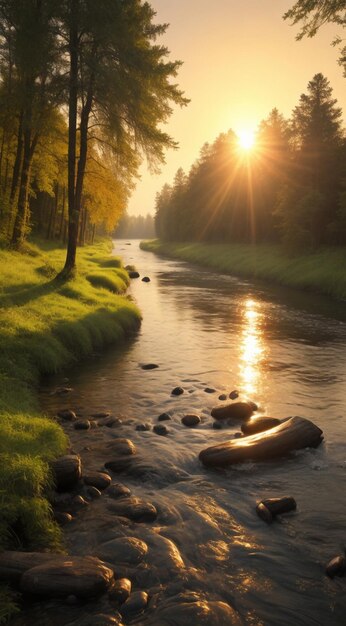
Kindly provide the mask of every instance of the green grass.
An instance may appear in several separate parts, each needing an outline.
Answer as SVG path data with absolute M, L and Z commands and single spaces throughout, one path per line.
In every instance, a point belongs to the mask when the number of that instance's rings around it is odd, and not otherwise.
M 346 299 L 346 248 L 324 248 L 314 253 L 289 256 L 282 247 L 276 245 L 218 244 L 180 243 L 164 243 L 157 240 L 143 242 L 139 245 L 143 249 L 198 264 L 223 273 L 238 275 L 244 277 L 265 280 L 287 286 L 326 294 L 336 299 Z
M 50 508 L 45 496 L 50 485 L 48 462 L 66 451 L 68 441 L 63 431 L 57 423 L 40 415 L 36 389 L 43 374 L 51 374 L 109 344 L 122 341 L 128 333 L 138 329 L 140 314 L 133 302 L 118 294 L 124 291 L 129 283 L 129 278 L 118 259 L 109 258 L 109 242 L 103 242 L 78 250 L 78 274 L 67 283 L 54 280 L 57 271 L 63 267 L 64 250 L 44 244 L 37 246 L 26 246 L 24 252 L 0 250 L 0 504 L 0 548 L 61 549 L 60 531 L 52 520 Z M 8 599 L 8 613 L 12 604 Z

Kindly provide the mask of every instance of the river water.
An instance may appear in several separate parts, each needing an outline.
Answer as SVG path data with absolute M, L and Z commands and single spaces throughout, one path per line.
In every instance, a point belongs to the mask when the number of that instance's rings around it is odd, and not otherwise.
M 142 474 L 116 476 L 136 494 L 155 504 L 160 513 L 156 524 L 136 524 L 111 536 L 135 535 L 151 546 L 146 567 L 134 574 L 135 586 L 149 591 L 159 584 L 158 609 L 141 618 L 141 624 L 196 624 L 183 614 L 165 622 L 160 613 L 160 605 L 179 592 L 193 592 L 208 603 L 223 602 L 235 608 L 243 623 L 270 626 L 329 626 L 346 624 L 346 579 L 328 579 L 323 572 L 327 561 L 343 551 L 346 539 L 346 304 L 333 302 L 318 296 L 258 284 L 215 273 L 178 261 L 165 259 L 139 249 L 139 241 L 115 241 L 115 252 L 152 280 L 148 283 L 133 279 L 130 292 L 144 314 L 140 332 L 124 347 L 110 350 L 50 380 L 41 395 L 43 409 L 51 415 L 66 405 L 86 417 L 96 411 L 109 410 L 124 423 L 115 436 L 128 437 L 135 443 L 141 460 Z M 240 399 L 251 399 L 261 407 L 258 413 L 282 418 L 299 415 L 310 419 L 324 431 L 324 442 L 319 448 L 300 452 L 283 459 L 258 463 L 248 463 L 223 471 L 203 469 L 197 456 L 204 447 L 233 438 L 240 426 L 228 426 L 219 431 L 212 428 L 211 408 L 219 403 L 218 396 L 238 389 Z M 105 512 L 106 495 L 66 528 L 67 545 L 73 554 L 88 554 L 112 524 Z M 101 469 L 116 431 L 106 428 L 76 433 L 71 426 L 69 433 L 74 448 L 82 454 L 88 468 Z M 257 499 L 291 494 L 297 500 L 297 511 L 267 525 L 255 515 Z M 171 412 L 168 436 L 134 430 L 139 422 L 155 423 L 162 412 Z M 162 548 L 151 537 L 169 538 L 179 551 L 185 567 L 170 568 Z M 74 392 L 63 402 L 50 392 L 67 375 Z M 199 413 L 203 422 L 193 430 L 182 425 L 181 418 L 185 413 Z M 215 613 L 215 618 L 205 623 L 225 625 L 233 622 Z M 184 394 L 175 398 L 170 391 L 177 385 L 184 387 Z M 145 372 L 140 365 L 158 363 L 159 368 Z M 205 388 L 215 388 L 215 393 L 206 393 Z

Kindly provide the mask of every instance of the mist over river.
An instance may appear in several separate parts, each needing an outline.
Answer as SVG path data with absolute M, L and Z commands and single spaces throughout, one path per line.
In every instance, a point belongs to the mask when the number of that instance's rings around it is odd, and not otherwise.
M 89 469 L 99 470 L 111 456 L 110 449 L 115 437 L 127 437 L 137 446 L 138 470 L 113 477 L 130 488 L 133 494 L 154 504 L 160 515 L 151 524 L 112 525 L 106 492 L 65 528 L 67 545 L 72 554 L 98 554 L 98 545 L 109 538 L 129 536 L 141 539 L 150 548 L 140 566 L 123 568 L 138 589 L 149 591 L 157 604 L 135 621 L 141 624 L 195 624 L 173 615 L 165 622 L 159 608 L 181 593 L 191 592 L 211 605 L 222 601 L 235 609 L 244 624 L 275 626 L 330 626 L 346 624 L 346 579 L 328 579 L 324 572 L 325 564 L 346 546 L 346 305 L 319 296 L 257 284 L 207 271 L 180 261 L 164 259 L 139 249 L 139 241 L 115 241 L 114 253 L 121 256 L 125 264 L 134 264 L 142 276 L 132 281 L 129 294 L 137 302 L 144 316 L 140 332 L 121 348 L 113 348 L 49 380 L 40 393 L 43 411 L 54 416 L 59 408 L 72 408 L 85 417 L 105 409 L 124 421 L 120 429 L 102 428 L 77 432 L 70 423 L 65 426 L 73 445 Z M 219 403 L 218 396 L 238 389 L 240 400 L 251 399 L 261 407 L 257 413 L 282 418 L 297 415 L 310 419 L 324 431 L 324 443 L 316 449 L 303 450 L 287 458 L 267 462 L 243 464 L 227 470 L 206 470 L 197 458 L 202 448 L 232 438 L 240 429 L 238 424 L 214 430 L 210 410 Z M 297 501 L 297 512 L 285 515 L 269 526 L 256 516 L 255 507 L 257 499 L 291 494 Z M 162 437 L 152 431 L 140 432 L 135 429 L 140 422 L 154 425 L 162 412 L 169 412 L 173 418 L 165 423 L 170 433 Z M 38 623 L 68 624 L 78 609 L 70 608 L 68 620 L 61 612 L 44 608 L 51 621 Z M 73 391 L 63 400 L 50 392 L 67 376 Z M 198 413 L 203 423 L 191 430 L 180 423 L 185 413 Z M 216 610 L 214 625 L 228 623 Z M 160 367 L 145 372 L 140 365 L 156 363 Z M 170 392 L 179 385 L 185 392 L 176 398 Z M 148 283 L 140 281 L 144 275 L 151 277 Z

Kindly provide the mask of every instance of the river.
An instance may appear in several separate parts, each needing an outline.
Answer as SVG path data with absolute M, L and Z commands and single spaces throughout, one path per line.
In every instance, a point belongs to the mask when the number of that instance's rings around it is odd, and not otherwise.
M 130 533 L 150 544 L 148 563 L 136 580 L 137 588 L 149 589 L 161 584 L 158 605 L 177 593 L 190 591 L 209 602 L 222 601 L 234 607 L 245 624 L 272 626 L 345 625 L 346 606 L 345 579 L 328 579 L 324 572 L 326 561 L 343 551 L 346 540 L 346 305 L 314 295 L 259 284 L 215 273 L 176 260 L 164 259 L 139 249 L 139 241 L 115 241 L 115 253 L 151 279 L 148 283 L 133 279 L 129 293 L 135 299 L 144 315 L 140 332 L 122 348 L 111 349 L 49 380 L 41 394 L 43 410 L 52 415 L 63 405 L 76 409 L 83 417 L 104 409 L 123 420 L 120 436 L 132 439 L 142 458 L 142 476 L 124 475 L 118 477 L 136 494 L 154 503 L 160 512 L 154 533 L 171 540 L 180 552 L 185 570 L 170 574 L 160 555 L 160 545 L 150 540 L 148 527 L 142 524 L 132 525 Z M 247 463 L 225 471 L 203 469 L 197 455 L 205 447 L 233 437 L 239 426 L 213 429 L 210 411 L 222 393 L 228 393 L 238 389 L 240 399 L 251 399 L 261 407 L 258 413 L 282 418 L 299 415 L 310 419 L 324 431 L 324 442 L 319 448 L 301 451 L 287 458 L 260 463 Z M 104 497 L 65 529 L 69 549 L 76 554 L 91 554 L 97 536 L 105 530 Z M 79 433 L 70 428 L 73 447 L 84 455 L 87 466 L 102 469 L 115 429 L 98 429 Z M 258 499 L 291 494 L 297 501 L 297 510 L 268 525 L 258 518 L 254 510 Z M 162 412 L 171 412 L 168 436 L 134 430 L 139 422 L 155 423 Z M 67 376 L 74 391 L 62 404 L 50 391 Z M 199 413 L 203 422 L 192 430 L 182 425 L 181 418 L 186 413 Z M 162 619 L 149 612 L 139 623 L 162 624 Z M 158 369 L 144 371 L 140 365 L 158 363 Z M 176 398 L 170 392 L 179 385 L 185 392 Z M 186 618 L 168 623 L 195 625 Z M 214 625 L 225 623 L 215 616 Z M 217 390 L 207 394 L 205 388 Z

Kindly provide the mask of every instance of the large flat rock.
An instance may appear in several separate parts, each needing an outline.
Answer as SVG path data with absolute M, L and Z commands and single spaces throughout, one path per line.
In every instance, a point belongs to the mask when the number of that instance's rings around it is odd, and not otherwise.
M 155 520 L 157 516 L 157 511 L 154 505 L 139 498 L 131 497 L 126 497 L 111 503 L 107 506 L 110 511 L 118 516 L 127 518 L 137 522 L 150 522 Z
M 202 450 L 199 456 L 200 459 L 205 466 L 211 466 L 224 467 L 250 460 L 252 461 L 265 460 L 286 455 L 292 451 L 309 447 L 317 447 L 321 442 L 323 438 L 322 430 L 310 421 L 304 418 L 296 416 L 289 419 L 278 426 L 264 432 L 235 440 L 225 442 Z
M 79 598 L 87 598 L 100 596 L 107 591 L 113 580 L 114 576 L 113 571 L 97 558 L 93 557 L 79 557 L 60 557 L 29 569 L 23 573 L 20 582 L 20 588 L 22 592 L 53 598 L 74 595 Z

